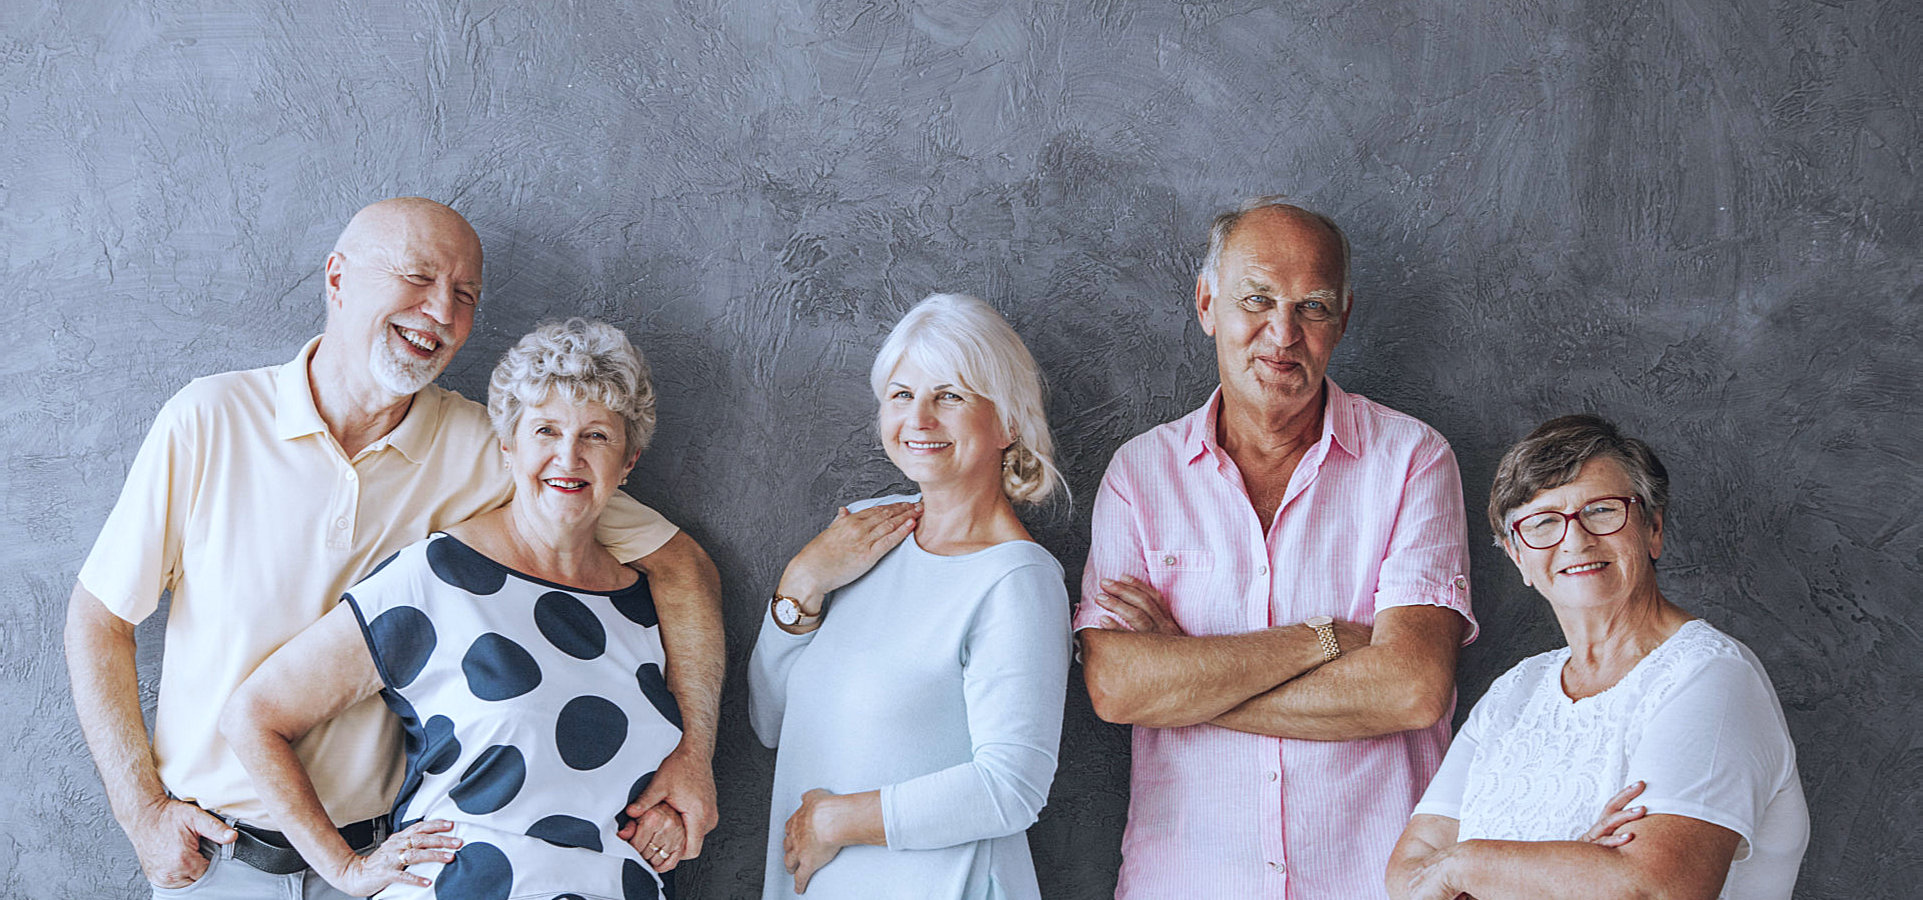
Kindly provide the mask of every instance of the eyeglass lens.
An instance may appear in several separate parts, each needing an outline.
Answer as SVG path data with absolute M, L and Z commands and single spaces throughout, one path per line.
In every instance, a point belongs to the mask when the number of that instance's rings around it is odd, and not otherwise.
M 1628 503 L 1618 498 L 1606 498 L 1586 505 L 1573 515 L 1552 511 L 1541 512 L 1525 518 L 1518 523 L 1518 533 L 1527 545 L 1535 549 L 1547 549 L 1563 541 L 1570 518 L 1576 519 L 1589 534 L 1600 537 L 1616 533 L 1626 524 Z

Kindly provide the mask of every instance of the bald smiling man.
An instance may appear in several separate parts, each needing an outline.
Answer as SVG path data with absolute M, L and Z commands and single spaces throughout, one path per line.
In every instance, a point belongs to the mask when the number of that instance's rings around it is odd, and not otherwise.
M 288 847 L 216 726 L 225 700 L 267 655 L 330 609 L 346 589 L 393 552 L 427 535 L 504 504 L 513 491 L 482 406 L 431 384 L 469 337 L 482 286 L 482 246 L 472 226 L 452 208 L 419 197 L 373 203 L 353 217 L 325 261 L 326 328 L 285 365 L 209 376 L 190 383 L 161 408 L 72 592 L 65 637 L 75 705 L 116 819 L 128 836 L 157 898 L 193 885 L 195 897 L 341 897 Z M 628 814 L 662 801 L 684 816 L 691 858 L 717 820 L 711 766 L 723 662 L 718 577 L 705 551 L 663 517 L 618 493 L 602 518 L 597 537 L 619 558 L 648 575 L 667 651 L 677 663 L 667 677 L 684 717 L 684 738 Z M 295 746 L 333 822 L 356 849 L 378 844 L 403 771 L 398 722 L 375 697 L 307 733 Z M 150 744 L 139 705 L 133 628 L 172 592 L 154 734 Z

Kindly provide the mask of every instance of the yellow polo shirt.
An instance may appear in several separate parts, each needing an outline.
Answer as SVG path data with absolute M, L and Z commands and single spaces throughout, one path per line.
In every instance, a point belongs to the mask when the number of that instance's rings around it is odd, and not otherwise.
M 80 573 L 80 583 L 126 621 L 139 622 L 156 609 L 161 592 L 172 590 L 153 741 L 161 779 L 178 798 L 274 829 L 247 774 L 217 732 L 218 715 L 233 690 L 276 648 L 331 609 L 348 588 L 389 555 L 427 535 L 504 504 L 513 492 L 482 406 L 434 385 L 420 391 L 398 427 L 350 459 L 326 429 L 313 401 L 307 365 L 321 338 L 315 338 L 287 365 L 197 378 L 165 404 L 132 463 L 125 485 Z M 375 696 L 316 728 L 295 747 L 333 821 L 342 825 L 388 812 L 403 774 L 398 721 Z M 625 563 L 661 547 L 678 529 L 654 511 L 618 492 L 603 517 L 598 537 Z

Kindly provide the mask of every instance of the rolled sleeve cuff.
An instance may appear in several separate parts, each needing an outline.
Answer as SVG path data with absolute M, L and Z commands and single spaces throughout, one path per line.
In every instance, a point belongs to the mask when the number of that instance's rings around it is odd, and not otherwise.
M 1379 590 L 1376 596 L 1376 612 L 1396 607 L 1426 605 L 1450 609 L 1462 616 L 1468 626 L 1460 642 L 1461 646 L 1467 646 L 1479 636 L 1479 625 L 1471 609 L 1468 577 L 1458 572 L 1443 583 L 1404 587 L 1386 586 Z

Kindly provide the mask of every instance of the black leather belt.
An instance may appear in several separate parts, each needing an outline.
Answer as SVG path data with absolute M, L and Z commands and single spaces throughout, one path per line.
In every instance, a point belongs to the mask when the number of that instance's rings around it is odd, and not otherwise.
M 232 853 L 233 858 L 263 872 L 278 875 L 289 875 L 305 871 L 310 866 L 282 833 L 259 828 L 243 823 L 234 823 L 237 834 Z M 340 828 L 339 834 L 356 853 L 364 852 L 383 837 L 380 819 L 369 819 Z M 217 854 L 221 847 L 203 837 L 201 849 L 204 854 Z

